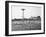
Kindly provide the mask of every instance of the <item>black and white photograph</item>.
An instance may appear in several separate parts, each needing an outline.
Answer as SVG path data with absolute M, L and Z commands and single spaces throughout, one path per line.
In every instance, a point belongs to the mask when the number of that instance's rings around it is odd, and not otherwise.
M 31 3 L 27 2 L 23 3 L 25 2 L 9 2 L 5 5 L 7 5 L 7 11 L 5 11 L 9 13 L 8 16 L 9 16 L 8 19 L 8 26 L 7 24 L 8 28 L 7 28 L 9 32 L 8 31 L 8 35 L 17 34 L 26 34 L 31 33 L 29 34 L 33 34 L 37 33 L 35 34 L 40 33 L 44 33 L 44 17 L 45 19 L 44 14 L 44 3 L 33 3 L 29 2 Z M 6 32 L 7 32 L 7 31 L 6 30 Z
M 12 12 L 11 16 L 11 20 L 12 24 L 11 25 L 12 27 L 12 31 L 17 31 L 21 30 L 19 31 L 26 30 L 41 30 L 41 7 L 29 6 L 24 6 L 18 5 L 14 5 L 10 8 L 12 9 L 11 13 Z

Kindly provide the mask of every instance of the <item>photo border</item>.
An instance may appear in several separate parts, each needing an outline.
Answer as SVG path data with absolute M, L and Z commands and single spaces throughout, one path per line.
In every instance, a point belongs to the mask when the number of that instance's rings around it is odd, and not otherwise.
M 16 1 L 5 1 L 5 36 L 13 36 L 24 35 L 29 35 L 40 34 L 45 34 L 45 3 L 40 3 L 36 2 L 28 2 Z M 22 3 L 33 4 L 40 4 L 41 5 L 42 4 L 44 7 L 44 32 L 40 33 L 33 33 L 21 34 L 15 34 L 9 35 L 9 3 Z

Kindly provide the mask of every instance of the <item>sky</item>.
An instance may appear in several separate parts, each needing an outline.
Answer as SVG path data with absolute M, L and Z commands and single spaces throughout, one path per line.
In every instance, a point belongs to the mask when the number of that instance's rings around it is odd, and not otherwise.
M 26 6 L 14 5 L 14 7 L 13 5 L 11 10 L 12 12 L 12 16 L 11 14 L 12 19 L 17 18 L 15 19 L 20 19 L 21 18 L 22 19 L 23 18 L 22 15 L 23 17 L 23 13 L 22 9 L 26 9 L 24 11 L 24 18 L 30 18 L 31 16 L 34 17 L 41 16 L 41 7 L 30 6 Z

